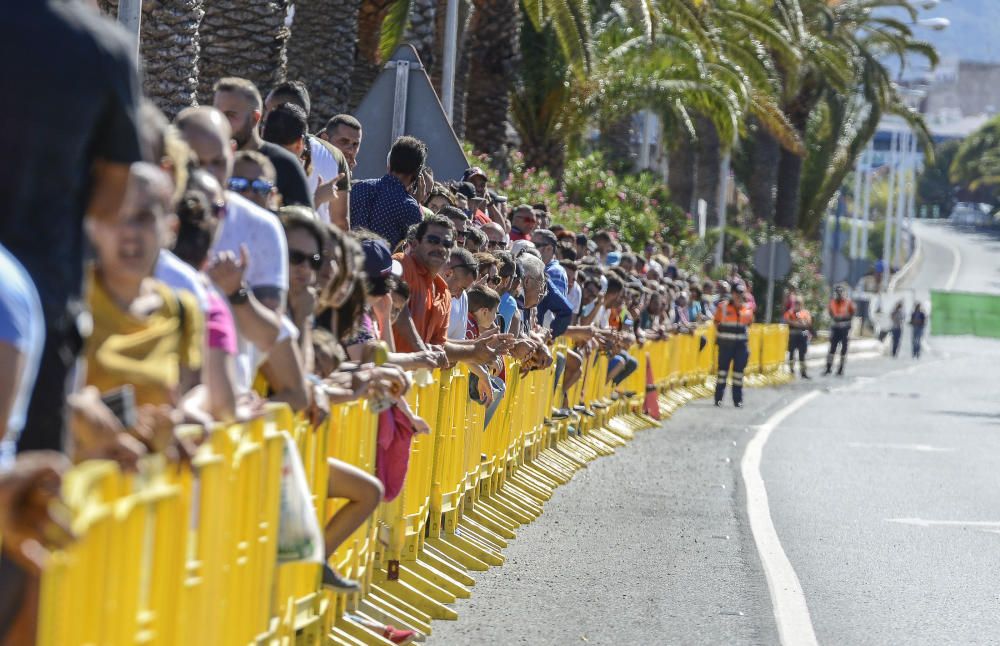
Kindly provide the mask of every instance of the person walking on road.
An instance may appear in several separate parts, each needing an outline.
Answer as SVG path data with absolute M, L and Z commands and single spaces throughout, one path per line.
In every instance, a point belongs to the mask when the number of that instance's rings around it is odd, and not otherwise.
M 824 375 L 831 375 L 835 355 L 839 345 L 840 351 L 840 360 L 837 375 L 842 376 L 844 370 L 848 348 L 848 339 L 850 332 L 852 320 L 856 313 L 856 309 L 852 300 L 846 296 L 843 285 L 837 285 L 834 290 L 834 296 L 829 303 L 828 311 L 832 320 L 829 350 Z
M 749 358 L 748 337 L 748 327 L 753 321 L 753 312 L 744 302 L 745 287 L 741 282 L 732 286 L 730 298 L 719 303 L 715 313 L 714 320 L 717 330 L 718 354 L 718 370 L 715 394 L 715 405 L 721 407 L 731 363 L 733 380 L 732 394 L 734 405 L 740 409 L 743 405 L 743 374 Z
M 809 379 L 806 369 L 805 357 L 811 333 L 812 321 L 811 314 L 803 307 L 802 298 L 793 295 L 789 301 L 789 308 L 785 311 L 783 319 L 789 328 L 788 354 L 789 370 L 794 374 L 795 355 L 798 353 L 800 372 L 802 379 Z
M 902 300 L 897 302 L 891 313 L 891 354 L 893 358 L 897 357 L 901 339 L 902 331 L 902 327 L 905 319 L 904 304 Z
M 920 358 L 922 337 L 924 333 L 926 324 L 926 315 L 922 308 L 922 304 L 917 302 L 910 317 L 910 324 L 912 328 L 912 354 L 913 358 Z

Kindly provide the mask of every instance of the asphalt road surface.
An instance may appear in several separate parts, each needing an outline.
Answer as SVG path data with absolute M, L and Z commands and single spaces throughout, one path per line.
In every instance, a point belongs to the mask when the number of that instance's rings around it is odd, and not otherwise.
M 715 408 L 705 399 L 685 406 L 660 428 L 646 431 L 614 456 L 597 460 L 557 492 L 537 522 L 522 528 L 506 552 L 508 564 L 478 575 L 471 599 L 458 602 L 458 622 L 435 622 L 429 644 L 808 644 L 973 644 L 1000 643 L 1000 395 L 1000 342 L 932 337 L 922 360 L 881 358 L 848 362 L 846 378 L 820 377 L 778 388 L 749 390 L 745 409 Z M 1000 243 L 987 236 L 936 224 L 919 227 L 925 258 L 907 286 L 921 300 L 929 288 L 945 288 L 954 274 L 953 289 L 1000 292 Z M 759 466 L 766 505 L 746 486 L 740 469 L 748 445 L 758 444 L 768 431 Z M 771 543 L 759 524 L 762 518 L 774 526 Z

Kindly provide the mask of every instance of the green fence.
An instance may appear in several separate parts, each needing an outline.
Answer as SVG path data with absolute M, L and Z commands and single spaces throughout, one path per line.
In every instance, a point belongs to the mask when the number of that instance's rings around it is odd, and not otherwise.
M 931 291 L 931 333 L 936 336 L 953 335 L 971 335 L 985 337 L 1000 338 L 1000 296 L 975 293 L 949 292 Z

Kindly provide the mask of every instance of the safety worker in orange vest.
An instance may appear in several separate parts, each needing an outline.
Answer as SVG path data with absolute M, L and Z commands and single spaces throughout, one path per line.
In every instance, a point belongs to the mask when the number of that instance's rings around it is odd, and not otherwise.
M 784 312 L 783 319 L 789 329 L 788 354 L 789 370 L 794 374 L 795 355 L 798 354 L 801 378 L 809 379 L 806 368 L 805 358 L 811 333 L 812 323 L 811 314 L 805 309 L 801 298 L 793 296 L 789 302 L 789 308 Z
M 840 360 L 837 375 L 842 377 L 848 350 L 848 341 L 852 320 L 856 313 L 855 303 L 845 295 L 844 285 L 837 285 L 834 290 L 834 295 L 828 306 L 828 312 L 832 320 L 829 351 L 827 356 L 826 369 L 823 375 L 830 375 L 838 345 L 840 349 Z
M 714 320 L 717 330 L 718 356 L 718 369 L 715 393 L 715 406 L 721 406 L 731 365 L 733 382 L 732 393 L 734 405 L 740 409 L 743 405 L 743 374 L 749 359 L 748 336 L 748 329 L 753 321 L 753 310 L 744 302 L 745 286 L 741 282 L 732 286 L 730 298 L 719 303 L 714 315 Z

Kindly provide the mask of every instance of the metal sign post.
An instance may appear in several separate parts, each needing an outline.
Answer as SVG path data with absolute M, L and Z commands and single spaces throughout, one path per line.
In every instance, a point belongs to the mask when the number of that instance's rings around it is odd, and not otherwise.
M 449 124 L 453 123 L 454 109 L 454 91 L 457 50 L 458 8 L 458 0 L 448 0 L 446 9 L 445 30 L 444 38 L 441 87 L 443 108 Z
M 139 54 L 139 46 L 142 8 L 142 0 L 120 0 L 119 3 L 117 20 L 129 33 L 134 35 L 136 50 L 137 59 Z

